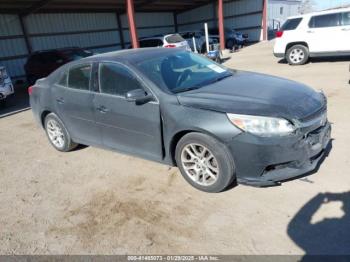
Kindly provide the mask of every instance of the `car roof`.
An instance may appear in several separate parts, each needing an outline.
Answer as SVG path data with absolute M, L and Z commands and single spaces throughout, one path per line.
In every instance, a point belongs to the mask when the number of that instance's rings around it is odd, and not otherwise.
M 288 17 L 288 19 L 300 18 L 309 17 L 317 15 L 330 14 L 344 12 L 350 12 L 350 7 L 345 7 L 347 8 L 337 8 L 331 9 L 315 12 L 300 15 L 292 16 Z
M 69 64 L 78 64 L 86 62 L 112 61 L 127 62 L 131 64 L 136 64 L 140 62 L 152 59 L 156 57 L 165 55 L 170 54 L 174 54 L 185 50 L 178 48 L 165 48 L 153 47 L 151 48 L 144 48 L 132 49 L 122 50 L 111 52 L 96 55 L 84 58 L 77 61 L 72 62 Z

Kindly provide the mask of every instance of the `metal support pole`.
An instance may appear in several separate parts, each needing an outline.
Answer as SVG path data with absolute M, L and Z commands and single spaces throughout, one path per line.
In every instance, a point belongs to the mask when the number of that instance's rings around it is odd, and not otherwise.
M 173 16 L 174 22 L 175 32 L 178 32 L 178 20 L 177 13 L 175 12 L 173 12 Z
M 25 20 L 24 16 L 20 15 L 18 15 L 20 23 L 24 38 L 28 53 L 29 54 L 31 54 L 33 50 L 32 49 L 31 43 L 29 37 L 27 29 L 25 22 Z
M 116 13 L 117 22 L 119 35 L 120 44 L 123 50 L 125 48 L 125 44 L 123 30 L 121 22 L 120 15 L 119 13 Z
M 126 0 L 127 6 L 127 13 L 129 25 L 130 37 L 133 49 L 134 48 L 139 48 L 139 44 L 136 27 L 135 21 L 134 2 L 133 0 Z
M 262 17 L 262 40 L 267 40 L 267 26 L 268 28 L 267 21 L 267 11 L 268 1 L 266 0 L 262 0 L 263 2 L 263 8 L 262 12 L 263 10 Z
M 224 23 L 223 6 L 223 0 L 218 0 L 218 23 L 220 39 L 220 46 L 221 50 L 224 50 L 225 48 L 225 42 L 224 27 Z

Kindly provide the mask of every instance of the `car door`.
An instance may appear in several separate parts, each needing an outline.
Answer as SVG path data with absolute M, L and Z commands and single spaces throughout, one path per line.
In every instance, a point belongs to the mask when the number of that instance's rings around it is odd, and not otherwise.
M 161 160 L 162 156 L 162 139 L 160 110 L 158 102 L 151 102 L 140 105 L 126 100 L 125 96 L 128 91 L 137 89 L 141 89 L 150 94 L 150 90 L 145 87 L 141 80 L 129 69 L 120 63 L 108 62 L 99 64 L 99 93 L 96 94 L 94 100 L 96 122 L 100 129 L 103 144 L 107 147 L 119 150 L 128 153 L 139 155 L 156 160 Z
M 309 24 L 309 28 L 306 30 L 306 34 L 307 42 L 309 45 L 309 49 L 311 53 L 329 53 L 339 51 L 341 47 L 340 40 L 339 42 L 341 36 L 339 28 L 340 24 L 340 13 L 333 13 L 331 14 L 327 14 L 315 16 L 311 17 Z
M 101 139 L 94 117 L 93 96 L 95 95 L 90 91 L 92 85 L 91 77 L 93 64 L 88 63 L 86 64 L 82 64 L 70 67 L 62 76 L 53 89 L 53 96 L 59 116 L 63 121 L 71 136 L 76 142 L 90 144 L 101 144 Z
M 341 14 L 341 24 L 340 31 L 341 37 L 339 43 L 341 46 L 339 51 L 350 52 L 350 12 L 344 12 L 342 13 Z

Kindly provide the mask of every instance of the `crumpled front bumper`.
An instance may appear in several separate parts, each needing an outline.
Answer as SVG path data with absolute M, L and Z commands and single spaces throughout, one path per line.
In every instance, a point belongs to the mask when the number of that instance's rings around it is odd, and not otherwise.
M 271 138 L 261 138 L 245 133 L 244 133 L 233 139 L 229 146 L 233 155 L 235 161 L 237 181 L 238 183 L 256 186 L 267 186 L 278 185 L 282 181 L 301 176 L 315 170 L 318 164 L 324 155 L 331 138 L 331 127 L 328 122 L 326 125 L 310 132 L 289 137 Z

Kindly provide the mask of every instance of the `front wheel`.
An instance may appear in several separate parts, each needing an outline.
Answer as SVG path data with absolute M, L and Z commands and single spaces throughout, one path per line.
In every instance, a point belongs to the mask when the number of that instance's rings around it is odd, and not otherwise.
M 226 147 L 226 146 L 211 136 L 199 133 L 189 133 L 180 139 L 176 148 L 176 161 L 182 175 L 186 180 L 189 183 L 194 187 L 202 191 L 215 193 L 223 191 L 232 183 L 235 178 L 235 173 L 234 162 L 231 154 Z
M 53 147 L 59 151 L 64 152 L 68 152 L 72 150 L 77 147 L 77 144 L 73 142 L 68 132 L 63 123 L 56 114 L 52 113 L 51 113 L 46 116 L 45 121 L 45 130 L 48 138 Z
M 307 47 L 303 45 L 294 45 L 287 50 L 286 57 L 287 60 L 290 65 L 301 65 L 305 64 L 308 60 L 309 58 L 309 51 Z

